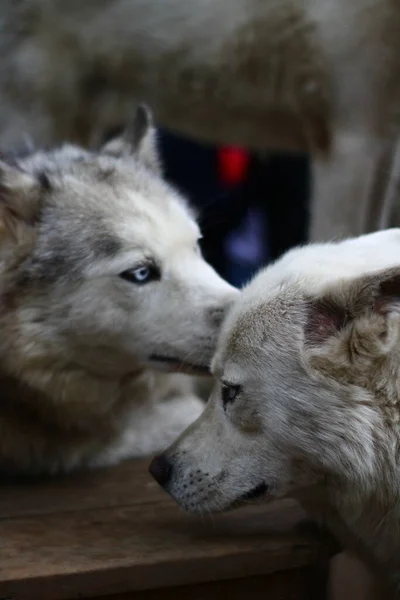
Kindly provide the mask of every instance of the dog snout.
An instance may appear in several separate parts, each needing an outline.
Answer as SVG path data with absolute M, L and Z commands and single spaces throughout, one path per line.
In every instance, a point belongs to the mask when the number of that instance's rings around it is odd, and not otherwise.
M 173 469 L 172 464 L 165 454 L 161 454 L 152 460 L 149 466 L 149 472 L 161 487 L 166 487 L 170 481 Z

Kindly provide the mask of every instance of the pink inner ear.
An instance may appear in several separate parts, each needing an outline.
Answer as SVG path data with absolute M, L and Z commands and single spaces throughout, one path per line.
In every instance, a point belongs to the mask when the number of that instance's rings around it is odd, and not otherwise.
M 316 302 L 311 305 L 309 311 L 308 318 L 305 330 L 306 341 L 310 344 L 321 344 L 325 342 L 343 328 L 349 322 L 349 315 L 338 307 L 331 306 L 323 302 Z

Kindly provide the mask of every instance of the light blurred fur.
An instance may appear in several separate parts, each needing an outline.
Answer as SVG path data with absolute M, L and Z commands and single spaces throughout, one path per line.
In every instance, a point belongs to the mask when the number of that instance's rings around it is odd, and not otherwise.
M 133 99 L 150 103 L 160 124 L 209 142 L 238 144 L 255 149 L 311 151 L 313 159 L 313 196 L 311 232 L 312 240 L 324 240 L 343 235 L 355 235 L 388 225 L 393 216 L 399 172 L 397 147 L 400 119 L 400 4 L 395 0 L 190 0 L 69 0 L 3 0 L 0 5 L 0 141 L 4 148 L 21 144 L 21 132 L 42 143 L 60 143 L 65 140 L 95 145 L 105 128 L 114 128 L 127 118 Z

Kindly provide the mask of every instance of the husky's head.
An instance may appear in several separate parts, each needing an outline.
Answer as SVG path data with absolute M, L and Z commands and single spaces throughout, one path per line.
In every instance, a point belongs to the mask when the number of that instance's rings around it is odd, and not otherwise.
M 371 497 L 375 489 L 383 494 L 383 476 L 398 472 L 400 384 L 399 370 L 400 356 L 400 270 L 399 266 L 400 230 L 389 230 L 333 244 L 317 245 L 294 250 L 256 277 L 244 291 L 225 319 L 212 365 L 217 381 L 205 412 L 174 444 L 152 463 L 151 472 L 185 509 L 196 511 L 226 509 L 236 502 L 260 496 L 273 498 L 289 494 L 298 496 L 304 487 L 330 483 L 334 490 L 346 491 L 355 503 L 359 497 Z
M 184 368 L 204 370 L 208 367 L 223 315 L 237 292 L 219 277 L 202 258 L 199 248 L 200 231 L 184 199 L 162 180 L 154 140 L 154 132 L 148 111 L 141 107 L 124 135 L 109 142 L 97 152 L 89 152 L 77 147 L 67 145 L 50 152 L 37 152 L 14 163 L 0 162 L 0 242 L 1 318 L 19 344 L 15 360 L 17 364 L 39 361 L 73 361 L 76 365 L 104 375 L 125 375 L 147 366 L 169 370 Z

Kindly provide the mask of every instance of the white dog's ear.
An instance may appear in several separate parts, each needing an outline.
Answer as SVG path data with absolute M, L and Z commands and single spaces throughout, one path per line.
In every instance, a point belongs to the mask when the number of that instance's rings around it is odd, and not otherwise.
M 334 303 L 329 297 L 309 301 L 307 308 L 307 316 L 305 328 L 305 335 L 306 343 L 310 345 L 321 345 L 344 328 L 350 322 L 350 315 L 347 313 L 346 308 Z
M 161 174 L 161 163 L 157 148 L 156 131 L 154 127 L 151 111 L 146 105 L 139 105 L 133 118 L 129 123 L 121 135 L 110 140 L 101 148 L 101 152 L 107 154 L 114 156 L 133 156 L 140 162 L 159 175 Z
M 392 314 L 400 315 L 400 267 L 383 271 L 356 279 L 349 282 L 344 282 L 327 291 L 322 298 L 310 300 L 307 306 L 307 315 L 305 329 L 306 344 L 314 346 L 323 344 L 333 337 L 338 335 L 352 323 L 358 332 L 367 331 L 370 336 L 374 330 L 383 342 L 388 326 L 388 319 Z M 367 327 L 374 318 L 374 326 Z
M 16 242 L 20 242 L 25 237 L 27 233 L 32 231 L 39 215 L 40 209 L 40 202 L 43 192 L 49 188 L 50 184 L 46 175 L 42 174 L 38 176 L 32 175 L 22 170 L 17 166 L 11 165 L 0 160 L 0 232 L 9 236 Z

